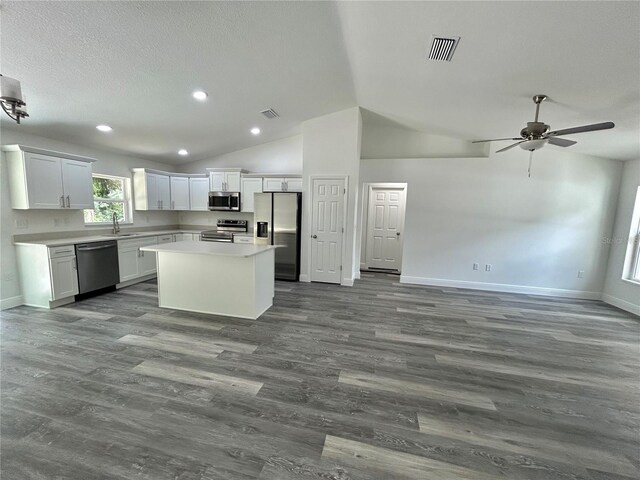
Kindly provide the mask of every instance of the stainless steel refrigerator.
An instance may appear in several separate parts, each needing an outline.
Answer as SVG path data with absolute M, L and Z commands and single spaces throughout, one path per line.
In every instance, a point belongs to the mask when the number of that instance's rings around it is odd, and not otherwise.
M 288 192 L 286 193 L 254 193 L 254 232 L 255 244 L 270 245 L 278 245 L 282 247 L 275 249 L 275 278 L 281 280 L 298 281 L 300 272 L 300 240 L 301 218 L 301 192 Z

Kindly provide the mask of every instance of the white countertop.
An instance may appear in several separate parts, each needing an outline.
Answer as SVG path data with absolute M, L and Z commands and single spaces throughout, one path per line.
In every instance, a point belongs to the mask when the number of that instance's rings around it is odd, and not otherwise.
M 200 234 L 201 230 L 159 230 L 157 231 L 152 231 L 136 232 L 132 235 L 94 235 L 78 237 L 64 238 L 34 241 L 20 242 L 14 242 L 15 245 L 43 245 L 48 247 L 74 244 L 96 242 L 112 240 L 121 240 L 143 238 L 153 236 L 182 233 L 193 233 Z M 126 230 L 120 233 L 127 233 Z
M 260 254 L 279 247 L 278 246 L 266 245 L 244 244 L 238 244 L 222 242 L 203 242 L 182 241 L 178 242 L 142 247 L 139 249 L 143 251 L 156 252 L 185 253 L 189 254 L 212 255 L 243 257 L 248 257 Z

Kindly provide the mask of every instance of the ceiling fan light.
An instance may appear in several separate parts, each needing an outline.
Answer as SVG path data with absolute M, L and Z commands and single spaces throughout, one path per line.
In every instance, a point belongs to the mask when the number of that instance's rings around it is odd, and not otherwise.
M 528 151 L 537 150 L 543 147 L 548 141 L 548 139 L 544 138 L 546 139 L 539 139 L 527 140 L 519 144 L 520 148 L 521 148 Z

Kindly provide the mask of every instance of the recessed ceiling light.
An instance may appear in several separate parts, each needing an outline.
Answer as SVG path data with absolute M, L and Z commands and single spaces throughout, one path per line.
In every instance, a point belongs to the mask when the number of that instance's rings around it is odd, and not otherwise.
M 192 95 L 195 99 L 200 101 L 204 101 L 207 99 L 208 95 L 206 92 L 199 90 L 195 91 L 194 91 Z
M 255 135 L 259 135 L 261 132 L 260 128 L 256 127 L 255 127 L 250 130 L 251 134 Z
M 180 149 L 178 152 L 179 155 L 184 156 L 188 155 L 188 151 L 185 149 Z
M 102 132 L 108 132 L 112 131 L 112 127 L 109 126 L 104 124 L 102 124 L 95 127 Z

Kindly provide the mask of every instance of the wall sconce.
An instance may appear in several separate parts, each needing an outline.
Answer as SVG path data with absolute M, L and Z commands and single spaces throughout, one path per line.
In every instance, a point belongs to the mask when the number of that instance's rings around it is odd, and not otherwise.
M 22 95 L 20 83 L 19 81 L 2 75 L 0 73 L 0 104 L 5 113 L 17 123 L 20 124 L 20 119 L 29 116 L 26 110 L 26 103 Z

